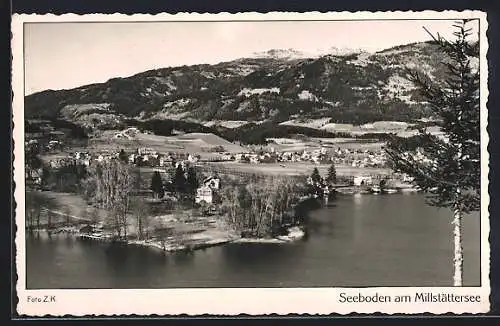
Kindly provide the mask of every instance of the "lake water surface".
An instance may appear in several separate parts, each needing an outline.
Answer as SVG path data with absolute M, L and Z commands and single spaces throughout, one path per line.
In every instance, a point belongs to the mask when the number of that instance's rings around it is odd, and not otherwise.
M 195 287 L 294 287 L 427 286 L 451 286 L 453 253 L 451 215 L 449 210 L 426 206 L 422 194 L 378 195 L 340 196 L 333 207 L 325 208 L 311 213 L 310 231 L 307 239 L 291 244 L 233 244 L 196 251 L 191 254 L 171 253 L 165 254 L 151 249 L 135 247 L 120 247 L 87 242 L 64 236 L 49 239 L 45 236 L 28 238 L 26 247 L 27 273 L 27 288 L 32 289 L 55 288 L 172 288 Z M 464 286 L 480 286 L 480 219 L 477 213 L 464 218 Z

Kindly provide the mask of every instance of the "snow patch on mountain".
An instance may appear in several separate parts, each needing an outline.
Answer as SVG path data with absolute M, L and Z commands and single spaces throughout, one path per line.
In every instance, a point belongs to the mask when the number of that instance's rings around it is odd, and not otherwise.
M 361 67 L 366 67 L 370 62 L 370 57 L 372 54 L 364 51 L 364 52 L 359 53 L 359 54 L 355 59 L 347 61 L 351 64 Z
M 280 93 L 280 89 L 276 87 L 272 87 L 274 88 L 257 88 L 253 89 L 247 88 L 242 89 L 238 94 L 238 96 L 243 96 L 248 97 L 252 95 L 256 94 L 260 95 L 267 92 L 279 94 Z
M 330 118 L 322 118 L 318 119 L 296 119 L 290 120 L 280 123 L 280 125 L 285 125 L 303 127 L 319 129 L 320 128 L 327 124 L 330 120 Z
M 301 51 L 290 48 L 291 49 L 272 49 L 267 51 L 261 52 L 255 52 L 252 56 L 252 57 L 257 58 L 263 58 L 278 59 L 285 60 L 306 58 L 307 54 Z
M 163 108 L 169 108 L 175 106 L 181 107 L 184 106 L 188 105 L 191 101 L 191 99 L 182 98 L 175 101 L 170 102 L 166 102 L 163 106 L 165 107 Z
M 387 96 L 400 99 L 402 101 L 410 104 L 414 102 L 411 99 L 411 92 L 417 88 L 412 82 L 405 78 L 401 76 L 397 75 L 390 76 L 386 85 L 382 89 L 387 92 Z
M 335 56 L 346 56 L 359 53 L 363 53 L 366 51 L 362 49 L 340 48 L 333 46 L 328 48 L 309 50 L 299 50 L 290 48 L 288 49 L 274 49 L 267 51 L 254 53 L 252 57 L 257 58 L 267 58 L 285 60 L 301 59 L 312 58 L 318 58 L 324 56 L 330 55 Z
M 317 97 L 308 90 L 303 90 L 298 94 L 298 98 L 301 100 L 316 101 L 317 99 Z
M 248 121 L 238 120 L 230 121 L 232 120 L 227 121 L 223 121 L 214 120 L 203 123 L 204 126 L 209 127 L 219 126 L 227 128 L 232 129 L 240 127 L 249 123 Z
M 254 66 L 248 65 L 241 65 L 241 66 L 229 68 L 227 70 L 237 75 L 244 76 L 246 76 L 250 74 L 255 71 L 256 71 L 256 68 Z

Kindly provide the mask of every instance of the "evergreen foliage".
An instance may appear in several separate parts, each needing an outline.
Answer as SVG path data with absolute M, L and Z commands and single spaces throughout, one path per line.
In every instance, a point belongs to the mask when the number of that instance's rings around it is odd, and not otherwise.
M 445 81 L 446 87 L 438 86 L 427 76 L 415 71 L 408 71 L 409 78 L 418 86 L 421 93 L 433 107 L 433 113 L 441 122 L 440 127 L 444 133 L 444 137 L 433 135 L 422 129 L 419 134 L 420 144 L 415 150 L 411 151 L 399 141 L 389 141 L 387 151 L 391 164 L 396 171 L 405 173 L 413 177 L 420 188 L 427 192 L 428 203 L 434 206 L 451 208 L 453 212 L 454 269 L 453 282 L 454 286 L 462 286 L 463 266 L 462 232 L 461 225 L 463 214 L 480 209 L 480 119 L 479 68 L 474 67 L 472 60 L 479 58 L 479 41 L 471 43 L 467 40 L 472 31 L 468 26 L 468 19 L 454 24 L 456 41 L 449 41 L 438 35 L 434 38 L 449 59 L 447 63 L 448 75 Z
M 178 165 L 173 176 L 173 180 L 172 181 L 174 189 L 177 194 L 184 194 L 186 190 L 186 179 L 185 175 L 184 170 L 181 164 L 178 164 Z
M 313 183 L 320 183 L 322 178 L 321 177 L 317 168 L 315 167 L 313 170 L 313 171 L 311 175 L 311 180 L 312 178 Z
M 449 56 L 452 62 L 447 64 L 449 71 L 449 76 L 446 80 L 447 88 L 443 88 L 436 85 L 428 78 L 420 72 L 412 71 L 408 72 L 411 79 L 419 88 L 422 94 L 433 107 L 433 114 L 442 121 L 440 126 L 446 137 L 440 137 L 432 135 L 424 130 L 420 130 L 419 136 L 419 146 L 413 151 L 409 151 L 401 141 L 390 141 L 387 148 L 387 152 L 395 169 L 415 177 L 417 184 L 424 190 L 434 189 L 429 194 L 429 204 L 441 207 L 451 207 L 458 206 L 461 211 L 466 212 L 479 210 L 480 182 L 480 130 L 479 107 L 479 71 L 471 66 L 471 57 L 478 57 L 479 53 L 477 43 L 472 44 L 467 41 L 470 31 L 466 26 L 466 22 L 461 22 L 457 26 L 457 40 L 453 42 L 448 41 L 440 37 L 436 39 L 445 53 Z
M 186 184 L 186 190 L 188 195 L 194 196 L 199 185 L 199 184 L 195 168 L 191 166 L 192 167 L 189 167 L 187 171 Z
M 337 182 L 337 178 L 336 169 L 334 164 L 331 164 L 330 168 L 329 166 L 328 174 L 326 179 L 329 183 L 334 184 Z
M 162 198 L 164 195 L 163 181 L 159 172 L 157 171 L 155 171 L 152 176 L 150 189 L 152 190 L 156 198 Z

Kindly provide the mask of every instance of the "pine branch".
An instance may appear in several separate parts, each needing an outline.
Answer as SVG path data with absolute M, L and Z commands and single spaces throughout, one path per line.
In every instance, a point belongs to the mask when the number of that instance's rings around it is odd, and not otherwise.
M 432 176 L 429 170 L 425 171 L 425 166 L 418 161 L 414 159 L 408 158 L 402 158 L 399 152 L 389 149 L 386 150 L 386 151 L 393 161 L 397 161 L 396 165 L 396 169 L 400 171 L 411 175 L 415 175 L 417 179 L 421 179 L 421 187 L 426 188 L 431 188 L 435 184 L 449 186 L 454 187 L 458 186 L 458 183 L 451 182 L 447 180 L 437 178 Z M 426 186 L 425 183 L 427 182 L 433 185 Z

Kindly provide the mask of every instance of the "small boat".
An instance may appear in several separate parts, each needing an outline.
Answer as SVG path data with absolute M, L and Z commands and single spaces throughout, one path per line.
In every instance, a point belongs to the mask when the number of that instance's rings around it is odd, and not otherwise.
M 397 189 L 387 188 L 389 189 L 384 189 L 383 192 L 387 194 L 391 194 L 399 192 L 398 191 Z
M 379 186 L 373 186 L 371 187 L 371 191 L 373 194 L 377 194 L 381 192 L 381 190 Z

